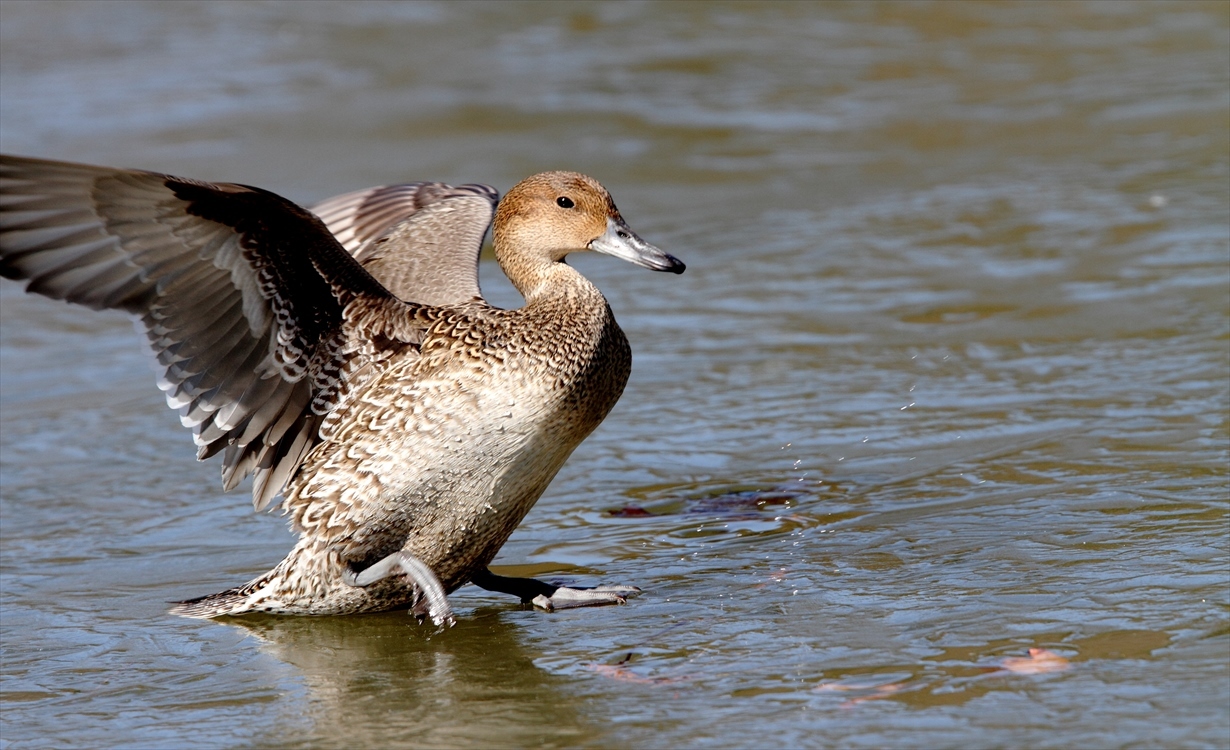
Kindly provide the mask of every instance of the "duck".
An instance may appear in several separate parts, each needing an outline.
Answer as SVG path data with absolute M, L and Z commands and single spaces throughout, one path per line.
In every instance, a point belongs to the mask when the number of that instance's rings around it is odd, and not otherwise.
M 503 198 L 490 186 L 421 182 L 375 187 L 338 196 L 306 208 L 265 189 L 140 171 L 6 155 L 0 156 L 0 276 L 25 283 L 27 292 L 92 308 L 123 310 L 134 317 L 157 361 L 158 385 L 193 436 L 201 461 L 221 454 L 224 492 L 250 476 L 256 511 L 279 505 L 299 539 L 280 564 L 245 584 L 175 604 L 172 613 L 198 619 L 261 613 L 289 615 L 337 615 L 401 609 L 441 626 L 456 622 L 447 596 L 467 582 L 547 610 L 625 602 L 636 586 L 568 587 L 491 573 L 490 563 L 578 445 L 602 422 L 622 393 L 631 370 L 631 347 L 599 289 L 564 260 L 572 253 L 601 252 L 658 272 L 683 273 L 685 264 L 632 232 L 607 190 L 594 178 L 571 171 L 544 171 L 518 182 Z M 477 261 L 489 224 L 497 262 L 525 302 L 519 309 L 499 309 L 482 297 Z

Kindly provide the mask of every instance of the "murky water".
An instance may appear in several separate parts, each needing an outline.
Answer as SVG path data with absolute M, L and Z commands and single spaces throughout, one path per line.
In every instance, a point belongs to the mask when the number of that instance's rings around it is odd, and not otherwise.
M 221 494 L 215 465 L 194 463 L 190 439 L 163 404 L 128 321 L 25 296 L 14 283 L 0 284 L 0 584 L 0 747 L 198 747 L 881 747 L 886 746 L 1223 747 L 1230 743 L 1230 12 L 1226 3 L 472 4 L 0 4 L 0 146 L 6 151 L 255 184 L 306 202 L 370 184 L 421 179 L 488 182 L 502 189 L 542 168 L 578 168 L 604 181 L 637 231 L 689 263 L 687 275 L 667 278 L 602 257 L 576 260 L 607 294 L 635 349 L 633 381 L 607 423 L 578 451 L 500 557 L 513 570 L 574 581 L 639 584 L 646 592 L 623 607 L 544 614 L 467 587 L 453 597 L 460 624 L 437 635 L 405 615 L 203 622 L 167 617 L 164 603 L 238 584 L 278 562 L 292 542 L 278 516 L 253 516 L 244 493 Z M 483 264 L 484 286 L 498 303 L 518 303 L 492 262 Z

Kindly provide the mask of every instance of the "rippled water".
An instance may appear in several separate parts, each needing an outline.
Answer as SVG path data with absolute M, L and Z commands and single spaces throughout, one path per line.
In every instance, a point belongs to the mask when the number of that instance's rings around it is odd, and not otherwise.
M 128 321 L 24 296 L 16 284 L 0 284 L 0 747 L 128 746 L 367 747 L 1131 746 L 1214 747 L 1230 745 L 1230 12 L 1226 3 L 470 4 L 0 3 L 0 148 L 13 152 L 256 184 L 306 202 L 366 185 L 421 179 L 488 182 L 504 190 L 531 171 L 573 167 L 602 179 L 638 232 L 689 263 L 685 276 L 667 278 L 601 257 L 576 262 L 605 291 L 635 350 L 633 381 L 607 423 L 581 447 L 500 556 L 507 570 L 573 581 L 636 583 L 646 592 L 623 607 L 544 614 L 467 587 L 453 597 L 460 624 L 437 635 L 402 614 L 199 622 L 166 616 L 165 602 L 233 586 L 274 565 L 292 544 L 281 518 L 252 515 L 243 493 L 221 494 L 215 465 L 193 463 L 191 442 L 162 402 Z M 518 304 L 492 261 L 483 262 L 484 287 L 499 304 Z

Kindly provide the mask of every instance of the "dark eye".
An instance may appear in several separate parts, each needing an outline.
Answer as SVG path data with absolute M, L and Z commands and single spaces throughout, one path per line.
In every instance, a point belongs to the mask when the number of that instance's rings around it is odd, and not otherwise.
M 562 196 L 556 199 L 556 204 L 562 208 L 569 209 L 574 207 L 574 202 L 569 198 L 565 196 Z

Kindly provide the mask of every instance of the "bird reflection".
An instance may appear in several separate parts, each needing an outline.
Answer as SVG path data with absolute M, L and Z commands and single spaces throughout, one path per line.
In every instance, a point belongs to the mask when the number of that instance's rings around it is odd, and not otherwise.
M 300 737 L 311 746 L 420 747 L 480 747 L 570 744 L 601 735 L 600 729 L 574 710 L 566 678 L 552 676 L 536 666 L 522 644 L 516 609 L 481 606 L 448 631 L 437 631 L 400 612 L 341 617 L 289 618 L 259 615 L 219 620 L 243 629 L 260 641 L 261 651 L 297 669 L 307 693 L 305 702 L 283 701 L 290 710 L 266 736 L 253 738 L 253 746 L 285 746 Z

